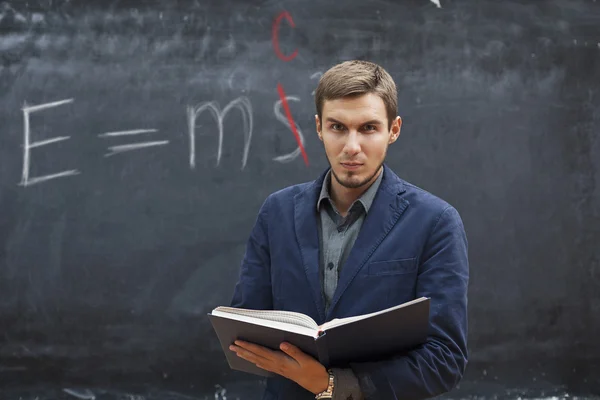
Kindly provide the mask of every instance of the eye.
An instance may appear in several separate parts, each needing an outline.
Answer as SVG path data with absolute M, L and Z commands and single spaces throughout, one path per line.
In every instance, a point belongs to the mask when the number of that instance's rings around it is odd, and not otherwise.
M 331 125 L 331 129 L 334 130 L 339 131 L 337 130 L 342 130 L 344 129 L 343 125 L 338 123 L 335 123 Z
M 377 127 L 376 126 L 372 124 L 367 124 L 369 125 L 365 125 L 364 130 L 367 131 L 376 131 L 377 129 Z

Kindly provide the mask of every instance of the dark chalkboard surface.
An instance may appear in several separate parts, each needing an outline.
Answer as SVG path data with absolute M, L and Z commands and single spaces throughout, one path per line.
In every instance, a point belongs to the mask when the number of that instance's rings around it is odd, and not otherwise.
M 600 94 L 600 4 L 594 0 L 502 1 L 303 2 L 213 1 L 99 1 L 38 0 L 0 2 L 0 302 L 0 380 L 15 385 L 52 383 L 62 389 L 77 385 L 103 387 L 130 382 L 182 385 L 212 396 L 216 388 L 237 387 L 240 394 L 259 392 L 260 383 L 239 383 L 253 378 L 230 371 L 205 315 L 213 306 L 229 303 L 248 233 L 267 194 L 286 186 L 315 178 L 328 165 L 314 129 L 313 91 L 321 74 L 335 63 L 354 58 L 377 61 L 391 73 L 399 85 L 399 112 L 404 121 L 401 138 L 389 149 L 388 164 L 405 179 L 450 201 L 461 213 L 469 236 L 471 265 L 469 378 L 460 390 L 471 390 L 468 381 L 533 388 L 542 383 L 576 392 L 599 390 L 600 344 Z

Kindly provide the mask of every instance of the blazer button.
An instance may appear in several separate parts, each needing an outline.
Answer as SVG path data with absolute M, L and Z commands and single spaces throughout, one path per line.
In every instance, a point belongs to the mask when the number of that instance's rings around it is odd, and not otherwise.
M 333 262 L 329 262 L 328 265 L 328 269 L 331 270 L 334 268 L 334 264 Z

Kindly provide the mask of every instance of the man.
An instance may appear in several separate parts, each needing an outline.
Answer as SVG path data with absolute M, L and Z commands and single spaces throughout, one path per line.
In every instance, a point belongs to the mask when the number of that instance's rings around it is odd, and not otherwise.
M 261 208 L 255 225 L 250 235 L 231 305 L 235 307 L 296 311 L 309 315 L 319 324 L 333 319 L 378 311 L 422 296 L 430 298 L 430 328 L 427 342 L 413 350 L 368 362 L 356 362 L 327 369 L 317 361 L 288 343 L 282 343 L 280 351 L 238 341 L 229 348 L 239 356 L 280 376 L 268 379 L 264 399 L 421 399 L 447 392 L 460 381 L 467 362 L 467 289 L 469 276 L 466 235 L 459 213 L 445 201 L 400 179 L 384 164 L 387 148 L 399 137 L 402 120 L 397 115 L 397 88 L 391 76 L 380 66 L 366 61 L 348 61 L 333 67 L 322 76 L 315 94 L 316 108 L 316 129 L 331 167 L 315 181 L 288 187 L 269 196 Z

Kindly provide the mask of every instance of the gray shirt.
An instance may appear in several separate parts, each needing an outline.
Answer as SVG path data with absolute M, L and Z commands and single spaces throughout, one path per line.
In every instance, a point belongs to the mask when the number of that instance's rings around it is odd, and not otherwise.
M 331 199 L 329 192 L 331 181 L 331 169 L 325 177 L 317 204 L 317 209 L 319 216 L 320 267 L 322 286 L 326 309 L 328 310 L 337 286 L 339 276 L 359 233 L 363 222 L 371 206 L 383 177 L 383 170 L 374 183 L 351 205 L 346 216 L 342 217 Z M 335 376 L 334 400 L 349 399 L 359 400 L 363 398 L 357 377 L 350 368 L 331 368 Z
M 329 189 L 331 182 L 331 169 L 325 177 L 317 204 L 317 210 L 319 214 L 319 228 L 320 255 L 320 268 L 325 305 L 327 311 L 337 286 L 339 275 L 357 238 L 364 219 L 371 206 L 383 176 L 383 170 L 379 175 L 375 182 L 356 200 L 351 205 L 346 216 L 342 216 L 333 203 L 329 193 Z

